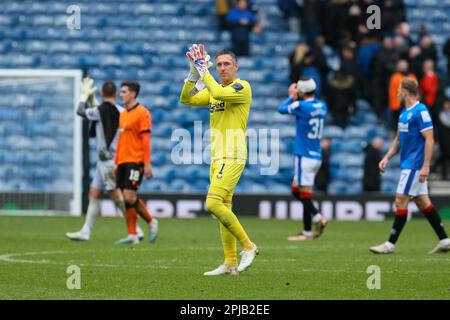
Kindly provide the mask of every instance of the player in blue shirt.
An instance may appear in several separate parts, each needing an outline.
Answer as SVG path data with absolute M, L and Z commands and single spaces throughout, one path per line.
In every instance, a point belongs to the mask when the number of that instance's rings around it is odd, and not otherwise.
M 428 195 L 427 181 L 433 149 L 433 126 L 431 117 L 426 106 L 419 101 L 419 90 L 417 80 L 410 78 L 404 78 L 399 86 L 398 95 L 400 101 L 405 107 L 399 118 L 397 134 L 390 149 L 379 164 L 379 168 L 383 173 L 389 161 L 400 148 L 401 166 L 401 175 L 395 199 L 396 209 L 394 224 L 388 241 L 383 244 L 369 248 L 371 252 L 385 254 L 394 252 L 396 242 L 407 220 L 409 198 L 414 199 L 415 203 L 428 220 L 440 240 L 438 244 L 430 253 L 450 251 L 450 242 L 437 211 L 432 204 Z
M 304 231 L 294 236 L 287 237 L 289 241 L 298 241 L 311 240 L 321 235 L 327 223 L 326 219 L 321 215 L 315 207 L 312 201 L 313 186 L 315 177 L 321 165 L 322 157 L 320 142 L 322 137 L 325 118 L 327 111 L 327 106 L 323 101 L 319 100 L 314 97 L 316 86 L 315 81 L 311 78 L 302 78 L 296 84 L 292 84 L 289 89 L 289 97 L 281 105 L 278 111 L 283 114 L 290 114 L 296 117 L 296 133 L 294 150 L 295 158 L 295 173 L 291 188 L 291 191 L 294 197 L 302 202 L 303 206 L 303 217 Z M 312 232 L 312 220 L 315 224 L 315 233 Z

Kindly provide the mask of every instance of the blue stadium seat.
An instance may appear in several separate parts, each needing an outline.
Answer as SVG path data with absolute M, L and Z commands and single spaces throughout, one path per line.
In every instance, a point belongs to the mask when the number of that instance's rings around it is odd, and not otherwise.
M 324 133 L 323 136 L 326 137 L 333 139 L 342 139 L 344 136 L 344 129 L 341 128 L 341 127 L 333 125 L 326 125 L 324 129 Z

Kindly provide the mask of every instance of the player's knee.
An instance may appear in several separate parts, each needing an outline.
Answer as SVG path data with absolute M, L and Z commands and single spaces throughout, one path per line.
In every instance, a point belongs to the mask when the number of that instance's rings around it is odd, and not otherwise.
M 102 190 L 95 188 L 91 187 L 89 191 L 89 195 L 91 198 L 98 199 L 100 198 L 102 194 Z
M 423 211 L 431 205 L 431 201 L 425 199 L 419 198 L 415 198 L 414 201 L 419 210 Z
M 222 207 L 223 205 L 223 201 L 217 198 L 211 197 L 207 197 L 206 202 L 206 209 L 210 212 L 214 214 L 217 213 L 217 212 L 221 205 Z
M 408 202 L 405 203 L 404 199 L 403 199 L 400 197 L 396 197 L 395 201 L 395 205 L 396 209 L 405 209 L 407 206 Z

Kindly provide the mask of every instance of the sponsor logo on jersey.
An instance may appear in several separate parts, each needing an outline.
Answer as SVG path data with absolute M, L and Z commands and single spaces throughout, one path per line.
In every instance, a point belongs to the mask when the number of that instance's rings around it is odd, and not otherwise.
M 406 123 L 399 122 L 398 125 L 398 130 L 401 132 L 408 132 L 409 130 L 409 125 L 410 124 Z
M 211 103 L 210 101 L 209 105 L 209 109 L 210 113 L 219 112 L 221 112 L 225 110 L 225 102 L 215 103 Z

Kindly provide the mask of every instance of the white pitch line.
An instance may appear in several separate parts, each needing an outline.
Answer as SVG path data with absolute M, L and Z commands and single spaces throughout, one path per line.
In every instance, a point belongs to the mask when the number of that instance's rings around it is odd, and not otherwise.
M 77 263 L 76 261 L 68 262 L 60 262 L 48 260 L 34 260 L 18 259 L 14 259 L 14 257 L 26 256 L 47 255 L 61 254 L 80 253 L 92 252 L 94 253 L 99 251 L 97 250 L 87 250 L 83 251 L 47 251 L 35 252 L 13 253 L 6 254 L 0 255 L 0 261 L 12 263 L 42 264 L 65 265 L 75 264 L 81 266 L 104 267 L 110 267 L 115 268 L 124 267 L 128 268 L 132 267 L 137 268 L 162 269 L 169 269 L 169 266 L 159 265 L 154 265 L 155 261 L 152 261 L 152 265 L 140 265 L 132 264 L 134 265 L 114 264 L 86 263 L 81 262 Z M 104 252 L 104 250 L 101 251 Z

